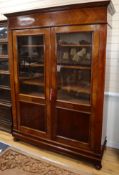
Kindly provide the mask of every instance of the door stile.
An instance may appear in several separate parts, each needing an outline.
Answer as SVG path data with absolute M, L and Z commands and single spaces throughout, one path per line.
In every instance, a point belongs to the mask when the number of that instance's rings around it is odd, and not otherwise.
M 50 101 L 51 117 L 51 135 L 53 140 L 54 140 L 56 136 L 55 137 L 56 124 L 55 119 L 55 115 L 56 111 L 55 113 L 56 99 L 56 93 L 57 95 L 56 90 L 57 85 L 56 80 L 56 65 L 57 67 L 56 60 L 56 39 L 55 32 L 55 28 L 51 28 L 50 32 L 51 46 L 51 53 L 50 51 L 51 55 L 51 77 L 50 82 L 51 80 L 50 95 Z

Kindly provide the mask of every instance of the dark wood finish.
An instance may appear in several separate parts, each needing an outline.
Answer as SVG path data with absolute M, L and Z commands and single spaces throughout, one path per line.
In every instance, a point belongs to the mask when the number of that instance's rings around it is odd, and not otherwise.
M 76 143 L 76 141 L 88 143 L 90 138 L 90 131 L 89 127 L 90 123 L 90 115 L 86 113 L 80 113 L 82 112 L 66 109 L 60 108 L 56 108 L 56 140 L 61 136 L 64 140 L 65 142 L 65 138 L 70 141 L 70 145 L 71 143 L 70 139 L 71 141 L 75 140 Z M 75 146 L 79 146 L 77 144 L 77 142 Z M 84 129 L 85 127 L 85 131 Z M 80 144 L 79 145 L 80 147 Z
M 8 103 L 4 101 L 0 101 L 0 130 L 5 130 L 3 131 L 11 132 L 11 114 L 12 116 L 11 111 L 11 104 Z
M 43 137 L 45 134 L 46 136 L 47 129 L 46 116 L 46 112 L 45 105 L 38 105 L 31 103 L 27 104 L 29 103 L 20 102 L 20 110 L 21 108 L 20 113 L 21 118 L 20 121 L 20 128 L 21 132 L 26 133 L 24 132 L 28 133 L 29 132 L 30 134 L 30 130 L 32 130 L 31 134 L 37 135 L 36 134 Z
M 107 1 L 100 2 L 84 3 L 80 4 L 57 7 L 43 9 L 30 11 L 20 12 L 16 13 L 6 14 L 6 15 L 9 19 L 9 27 L 13 29 L 16 28 L 30 28 L 42 26 L 46 27 L 47 26 L 67 25 L 78 24 L 79 26 L 79 22 L 81 24 L 103 23 L 107 23 L 107 5 L 108 7 L 108 13 L 114 14 L 113 13 L 115 12 L 112 3 L 111 4 L 110 0 L 105 0 Z M 89 18 L 85 18 L 85 13 L 88 17 Z M 16 18 L 17 16 L 22 17 L 20 18 Z M 69 14 L 70 12 L 70 16 L 69 18 Z M 92 10 L 93 7 L 93 12 Z M 80 12 L 79 10 L 80 8 Z M 57 19 L 56 17 L 57 15 Z
M 9 25 L 9 49 L 11 80 L 13 111 L 13 133 L 14 137 L 40 146 L 55 151 L 78 158 L 83 157 L 92 160 L 95 164 L 96 168 L 100 169 L 102 156 L 106 141 L 106 133 L 102 131 L 105 130 L 106 124 L 104 123 L 103 108 L 104 86 L 104 82 L 106 46 L 107 26 L 110 28 L 111 22 L 111 18 L 107 18 L 114 14 L 113 6 L 109 0 L 101 2 L 80 4 L 58 7 L 39 10 L 7 14 Z M 23 36 L 31 38 L 30 35 L 35 36 L 43 36 L 44 40 L 43 43 L 39 44 L 29 42 L 29 44 L 24 43 L 21 47 L 23 49 L 27 49 L 31 50 L 35 48 L 40 50 L 44 48 L 44 63 L 38 62 L 24 64 L 26 71 L 30 67 L 31 70 L 35 71 L 44 69 L 44 82 L 39 80 L 33 79 L 29 80 L 28 77 L 20 76 L 19 59 L 23 56 L 20 56 L 18 38 Z M 82 65 L 71 62 L 59 62 L 57 61 L 59 57 L 58 52 L 64 49 L 66 51 L 72 48 L 72 52 L 78 52 L 78 56 L 82 48 L 85 52 L 87 49 L 90 54 L 91 64 Z M 83 35 L 88 34 L 90 42 L 88 43 L 66 43 L 62 43 L 62 40 L 58 40 L 58 37 L 64 35 L 68 36 L 69 32 L 72 35 L 71 38 L 77 35 Z M 84 80 L 90 82 L 90 85 L 82 86 L 81 80 L 75 79 L 75 84 L 71 85 L 69 84 L 67 79 L 60 79 L 62 75 L 61 72 L 67 72 L 64 77 L 68 74 L 72 76 L 72 74 L 77 75 L 77 70 L 79 75 L 85 78 Z M 35 86 L 36 90 L 36 93 L 27 93 L 30 86 Z M 21 82 L 28 87 L 25 92 L 21 92 L 20 89 Z M 37 92 L 38 88 L 44 88 L 44 93 Z M 63 58 L 67 58 L 67 53 L 65 53 Z M 58 94 L 61 87 L 61 96 Z M 73 95 L 77 93 L 78 97 Z M 24 58 L 30 57 L 29 55 Z M 24 70 L 24 66 L 23 68 L 22 73 Z
M 94 131 L 95 135 L 95 148 L 96 152 L 97 150 L 99 151 L 100 147 L 99 149 L 100 143 L 104 143 L 106 138 L 102 137 L 102 127 L 104 123 L 101 121 L 103 121 L 103 117 L 106 117 L 104 116 L 103 115 L 103 108 L 104 96 L 104 92 L 103 94 L 104 90 L 105 74 L 105 70 L 106 54 L 106 49 L 105 51 L 106 45 L 107 28 L 107 27 L 108 26 L 104 25 L 99 27 L 101 28 L 99 29 L 101 34 L 100 37 L 101 41 L 100 39 L 100 50 L 98 66 L 98 81 L 97 83 L 98 87 L 99 87 L 101 83 L 101 87 L 97 89 L 97 95 L 98 93 L 96 104 L 96 110 L 95 127 Z M 101 139 L 96 139 L 96 138 L 100 138 Z M 100 109 L 98 108 L 100 105 Z M 103 43 L 103 47 L 102 45 Z
M 0 56 L 0 129 L 8 132 L 11 132 L 12 122 L 12 117 L 11 100 L 10 81 L 9 79 L 10 73 L 8 69 L 9 65 L 8 60 L 8 55 L 5 51 L 5 54 L 2 50 Z M 3 35 L 0 35 L 0 43 L 1 47 L 3 47 L 3 44 L 7 49 L 8 42 L 8 38 L 6 37 L 1 37 Z M 0 27 L 4 28 L 5 26 L 7 29 L 7 21 L 0 21 Z
M 93 12 L 91 8 L 85 8 L 78 10 L 80 9 L 74 9 L 63 11 L 59 11 L 42 13 L 38 13 L 32 14 L 25 16 L 26 15 L 21 15 L 21 18 L 15 18 L 9 17 L 10 22 L 9 25 L 10 25 L 9 27 L 13 29 L 15 28 L 14 24 L 16 24 L 17 29 L 22 29 L 23 27 L 26 28 L 30 28 L 39 27 L 39 25 L 45 27 L 54 26 L 71 25 L 78 25 L 80 20 L 80 24 L 84 24 L 99 23 L 103 23 L 107 22 L 107 16 L 105 8 L 106 9 L 105 7 L 97 8 L 96 6 L 93 10 Z M 25 20 L 26 22 L 25 18 L 29 18 L 29 19 L 28 23 L 24 22 Z M 85 14 L 87 14 L 88 18 L 85 19 Z M 96 14 L 98 13 L 99 15 L 97 16 Z M 69 18 L 69 14 L 70 12 L 70 16 Z M 88 19 L 88 23 L 87 20 L 87 19 Z M 57 19 L 56 17 L 57 15 Z

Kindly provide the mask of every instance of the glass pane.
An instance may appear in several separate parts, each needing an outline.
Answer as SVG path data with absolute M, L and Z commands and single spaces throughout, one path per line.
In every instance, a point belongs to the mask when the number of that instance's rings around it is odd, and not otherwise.
M 81 32 L 77 33 L 67 33 L 57 34 L 57 51 L 58 55 L 57 60 L 57 71 L 58 91 L 58 95 L 57 99 L 64 100 L 72 102 L 75 102 L 90 103 L 90 91 L 91 71 L 91 67 L 92 47 L 92 33 L 90 32 Z
M 2 27 L 1 25 L 0 30 L 0 69 L 1 69 L 5 70 L 8 69 L 8 47 L 7 32 L 7 27 Z M 5 66 L 5 69 L 4 68 Z
M 1 86 L 3 87 L 0 87 L 0 100 L 5 101 L 6 101 L 6 100 L 10 102 L 11 101 L 10 88 L 3 86 L 5 87 Z
M 7 55 L 8 53 L 8 48 L 7 43 L 3 43 L 1 44 L 0 45 L 0 55 Z
M 3 86 L 10 86 L 10 77 L 8 72 L 4 73 L 3 71 L 3 74 L 0 70 L 0 84 Z
M 0 70 L 8 70 L 8 57 L 7 59 L 5 58 L 1 58 L 0 61 Z
M 7 37 L 7 27 L 0 27 L 0 39 L 6 39 Z
M 19 73 L 19 78 L 20 88 L 19 86 L 20 93 L 22 93 L 39 96 L 44 96 L 44 49 L 43 36 L 41 35 L 37 36 L 20 36 L 17 38 L 18 44 L 18 55 Z

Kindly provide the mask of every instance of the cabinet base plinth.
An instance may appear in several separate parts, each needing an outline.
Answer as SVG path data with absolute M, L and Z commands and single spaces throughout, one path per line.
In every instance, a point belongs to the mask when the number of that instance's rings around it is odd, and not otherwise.
M 78 148 L 71 148 L 71 149 L 67 146 L 63 146 L 58 143 L 55 142 L 51 140 L 44 140 L 39 138 L 39 139 L 32 137 L 30 137 L 26 135 L 21 135 L 23 134 L 15 131 L 13 132 L 14 140 L 16 141 L 20 141 L 20 140 L 31 144 L 37 146 L 41 149 L 51 151 L 62 154 L 63 155 L 68 156 L 72 158 L 74 158 L 78 160 L 81 160 L 88 161 L 92 162 L 97 170 L 100 170 L 102 167 L 101 161 L 104 149 L 106 145 L 106 139 L 103 146 L 103 148 L 100 154 L 97 154 L 92 151 L 88 152 L 83 149 L 79 150 L 76 149 Z

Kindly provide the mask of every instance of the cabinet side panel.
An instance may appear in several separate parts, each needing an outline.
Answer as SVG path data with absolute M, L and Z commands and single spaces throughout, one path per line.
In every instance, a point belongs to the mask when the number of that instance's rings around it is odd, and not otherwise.
M 109 84 L 110 74 L 109 65 L 111 64 L 110 61 L 111 57 L 110 53 L 110 49 L 111 37 L 112 39 L 111 34 L 111 28 L 108 24 L 107 29 L 107 43 L 106 47 L 107 45 L 106 50 L 106 64 L 105 69 L 106 67 L 105 74 L 105 92 L 109 92 Z M 104 99 L 104 103 L 103 118 L 103 122 L 102 137 L 102 146 L 105 140 L 107 128 L 107 117 L 108 117 L 107 115 L 108 111 L 107 113 L 108 107 L 108 98 L 105 94 Z
M 100 25 L 99 29 L 100 37 L 99 55 L 98 66 L 98 78 L 97 76 L 98 82 L 98 86 L 97 95 L 98 93 L 96 105 L 95 122 L 95 139 L 94 139 L 95 141 L 94 146 L 95 144 L 95 148 L 94 148 L 96 152 L 101 152 L 101 147 L 102 131 L 102 124 L 104 128 L 103 121 L 103 117 L 106 117 L 104 116 L 103 115 L 103 108 L 104 94 L 104 90 L 105 74 L 105 70 L 106 54 L 106 43 L 107 29 L 107 25 Z M 105 137 L 104 134 L 103 137 Z

